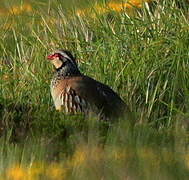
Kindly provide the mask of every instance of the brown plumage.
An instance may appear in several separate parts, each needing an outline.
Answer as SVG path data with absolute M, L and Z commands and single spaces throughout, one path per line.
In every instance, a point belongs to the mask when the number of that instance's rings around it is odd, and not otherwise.
M 76 63 L 75 59 L 69 51 L 64 50 L 60 50 L 46 57 L 54 64 L 56 71 L 53 78 L 51 82 L 51 93 L 56 109 L 59 110 L 64 109 L 64 113 L 73 114 L 81 113 L 86 114 L 93 113 L 97 115 L 102 119 L 110 119 L 119 117 L 123 115 L 130 116 L 129 114 L 124 114 L 130 112 L 127 106 L 119 96 L 109 87 L 89 77 L 82 74 L 79 70 Z

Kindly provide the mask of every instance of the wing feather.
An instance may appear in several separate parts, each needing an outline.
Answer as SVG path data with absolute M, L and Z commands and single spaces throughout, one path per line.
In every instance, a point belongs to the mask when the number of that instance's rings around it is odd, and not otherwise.
M 70 78 L 69 78 L 61 80 L 59 84 L 57 85 L 56 90 L 54 93 L 53 99 L 54 99 L 55 106 L 63 106 L 66 112 L 75 114 L 81 112 L 86 114 L 87 113 L 91 111 L 92 112 L 96 114 L 100 114 L 107 117 L 120 115 L 121 110 L 122 112 L 126 105 L 118 95 L 109 87 L 87 76 L 81 76 Z M 56 98 L 59 93 L 61 95 Z

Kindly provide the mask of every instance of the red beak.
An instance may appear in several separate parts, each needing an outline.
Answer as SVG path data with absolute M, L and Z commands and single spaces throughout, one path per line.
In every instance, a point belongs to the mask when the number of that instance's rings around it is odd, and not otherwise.
M 55 56 L 54 54 L 51 54 L 47 56 L 48 61 L 49 60 L 53 60 Z

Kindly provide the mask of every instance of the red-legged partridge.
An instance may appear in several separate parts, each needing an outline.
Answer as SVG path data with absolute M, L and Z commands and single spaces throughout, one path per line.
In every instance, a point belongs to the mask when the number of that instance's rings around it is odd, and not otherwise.
M 77 64 L 75 59 L 69 51 L 65 50 L 59 50 L 50 55 L 46 58 L 55 66 L 56 71 L 53 78 L 51 82 L 51 93 L 56 109 L 59 110 L 63 109 L 65 113 L 72 114 L 76 114 L 81 113 L 86 114 L 93 113 L 97 115 L 102 119 L 108 119 L 117 118 L 124 115 L 129 116 L 127 113 L 130 113 L 128 107 L 120 97 L 110 87 L 82 74 L 78 68 Z

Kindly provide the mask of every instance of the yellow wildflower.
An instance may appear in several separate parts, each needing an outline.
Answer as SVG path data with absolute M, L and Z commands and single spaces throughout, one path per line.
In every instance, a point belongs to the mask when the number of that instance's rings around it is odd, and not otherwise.
M 114 11 L 118 11 L 117 12 L 121 11 L 126 8 L 131 7 L 129 6 L 132 6 L 127 3 L 117 3 L 112 2 L 108 3 L 109 10 L 110 9 Z
M 27 173 L 26 169 L 23 168 L 18 165 L 16 165 L 12 167 L 8 169 L 7 168 L 6 174 L 8 178 L 8 179 L 15 180 L 25 180 L 27 175 Z
M 30 4 L 27 3 L 22 6 L 22 10 L 26 12 L 31 12 L 32 10 L 32 8 Z
M 9 13 L 14 15 L 18 15 L 24 12 L 31 12 L 32 10 L 32 8 L 30 4 L 26 3 L 21 6 L 14 6 L 10 8 Z
M 125 2 L 121 2 L 109 1 L 111 2 L 107 3 L 107 6 L 106 7 L 99 4 L 96 4 L 92 10 L 92 8 L 86 9 L 84 9 L 80 10 L 82 9 L 77 10 L 76 14 L 80 16 L 80 15 L 82 16 L 87 14 L 91 16 L 92 17 L 96 16 L 95 15 L 94 11 L 93 11 L 94 9 L 97 13 L 102 14 L 107 12 L 111 10 L 114 11 L 119 12 L 124 10 L 125 9 L 129 10 L 129 11 L 134 7 L 140 8 L 142 7 L 142 3 L 146 2 L 150 2 L 152 0 L 128 0 Z
M 118 3 L 112 2 L 108 3 L 108 7 L 114 11 L 118 11 L 117 12 L 121 11 L 126 8 L 130 8 L 135 7 L 140 8 L 142 7 L 142 3 L 144 2 L 148 2 L 150 0 L 130 0 L 124 3 L 122 2 L 123 3 Z

